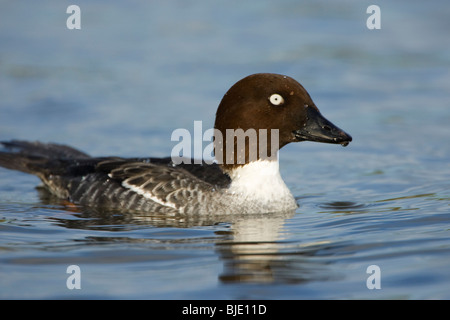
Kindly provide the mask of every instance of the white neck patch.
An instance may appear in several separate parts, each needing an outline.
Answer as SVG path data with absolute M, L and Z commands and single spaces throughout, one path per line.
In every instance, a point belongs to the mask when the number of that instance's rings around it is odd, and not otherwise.
M 273 203 L 275 206 L 279 203 L 282 207 L 287 204 L 294 205 L 296 206 L 294 197 L 293 196 L 281 177 L 279 170 L 279 164 L 278 160 L 259 160 L 257 161 L 253 161 L 245 165 L 234 168 L 229 174 L 232 181 L 228 191 L 239 196 L 247 200 L 266 204 Z

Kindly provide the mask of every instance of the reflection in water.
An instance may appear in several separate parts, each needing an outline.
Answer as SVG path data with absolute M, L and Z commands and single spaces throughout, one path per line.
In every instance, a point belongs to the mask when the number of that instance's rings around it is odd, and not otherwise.
M 57 224 L 67 228 L 110 231 L 123 231 L 137 229 L 147 226 L 163 228 L 187 228 L 201 226 L 213 226 L 218 225 L 229 226 L 229 231 L 221 229 L 214 232 L 218 236 L 214 239 L 217 254 L 223 263 L 223 270 L 218 279 L 223 283 L 298 283 L 315 280 L 329 280 L 336 277 L 325 270 L 329 261 L 325 258 L 316 255 L 319 251 L 327 249 L 332 245 L 326 241 L 306 244 L 292 243 L 286 240 L 287 236 L 284 226 L 287 220 L 294 216 L 295 212 L 249 215 L 217 216 L 167 216 L 159 214 L 128 213 L 101 210 L 64 203 L 50 194 L 43 188 L 39 188 L 39 192 L 42 203 L 48 207 L 62 209 L 74 213 L 74 219 L 51 217 Z M 157 242 L 161 239 L 116 237 L 97 237 L 89 236 L 85 242 L 123 241 L 130 243 L 147 243 Z M 179 239 L 173 240 L 174 244 L 186 243 L 193 240 Z
M 306 244 L 290 243 L 283 240 L 285 233 L 283 229 L 286 219 L 293 217 L 294 212 L 275 214 L 257 217 L 237 219 L 232 223 L 233 239 L 217 244 L 217 250 L 224 263 L 224 270 L 220 276 L 220 280 L 225 283 L 245 282 L 250 283 L 270 283 L 274 282 L 291 283 L 297 283 L 315 280 L 326 280 L 333 277 L 325 272 L 326 264 L 323 259 L 314 257 L 318 251 L 328 246 L 327 242 Z
M 217 244 L 217 251 L 224 262 L 224 270 L 219 279 L 224 282 L 270 282 L 274 281 L 276 266 L 282 257 L 281 253 L 282 239 L 282 231 L 285 220 L 294 214 L 291 213 L 285 216 L 273 214 L 265 217 L 259 217 L 235 219 L 231 227 L 233 237 L 232 240 L 223 242 Z

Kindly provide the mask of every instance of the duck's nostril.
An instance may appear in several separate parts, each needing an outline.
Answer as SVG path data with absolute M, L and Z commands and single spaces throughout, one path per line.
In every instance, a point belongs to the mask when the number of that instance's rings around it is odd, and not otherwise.
M 329 125 L 324 125 L 322 128 L 327 131 L 331 131 L 332 130 L 331 127 L 327 126 Z

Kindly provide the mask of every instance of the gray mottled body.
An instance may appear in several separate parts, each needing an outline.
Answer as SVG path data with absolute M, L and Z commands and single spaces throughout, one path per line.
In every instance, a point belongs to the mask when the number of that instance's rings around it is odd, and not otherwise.
M 113 157 L 92 158 L 78 150 L 62 145 L 20 141 L 3 142 L 6 148 L 6 152 L 0 152 L 0 165 L 7 168 L 34 174 L 39 177 L 50 192 L 61 198 L 78 204 L 115 209 L 163 213 L 201 213 L 207 210 L 218 210 L 219 203 L 210 199 L 214 194 L 219 200 L 223 188 L 229 186 L 230 178 L 216 165 L 211 166 L 182 164 L 174 166 L 170 158 L 153 159 L 149 158 L 132 158 L 128 159 Z

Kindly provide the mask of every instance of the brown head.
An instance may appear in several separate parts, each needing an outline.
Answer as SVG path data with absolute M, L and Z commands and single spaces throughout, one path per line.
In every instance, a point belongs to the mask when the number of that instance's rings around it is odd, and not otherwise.
M 347 145 L 352 139 L 349 135 L 324 118 L 320 113 L 306 90 L 295 80 L 287 76 L 277 74 L 262 73 L 251 75 L 239 81 L 230 88 L 223 98 L 216 113 L 215 128 L 221 134 L 215 134 L 215 151 L 216 159 L 225 171 L 231 170 L 235 166 L 245 164 L 252 160 L 257 160 L 265 157 L 273 159 L 280 148 L 291 142 L 310 141 Z M 236 136 L 246 132 L 244 138 L 246 142 L 244 147 L 236 145 L 239 138 L 230 138 L 230 133 L 234 130 Z M 264 133 L 264 128 L 267 133 L 267 139 L 261 139 L 260 133 Z M 255 133 L 258 141 L 251 141 Z M 254 150 L 257 150 L 256 155 L 252 154 Z

